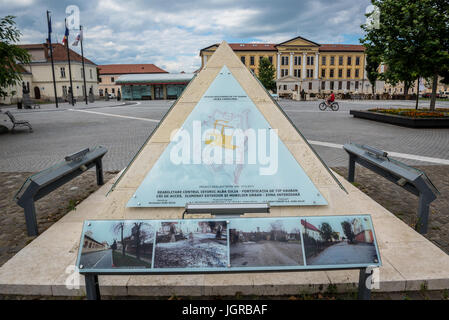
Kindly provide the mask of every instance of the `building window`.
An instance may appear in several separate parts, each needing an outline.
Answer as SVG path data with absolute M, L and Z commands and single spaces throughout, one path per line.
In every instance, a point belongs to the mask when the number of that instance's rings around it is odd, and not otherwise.
M 62 67 L 61 66 L 60 71 L 61 78 L 65 78 L 66 77 L 65 68 L 66 67 Z
M 334 81 L 331 81 L 330 84 L 330 90 L 334 90 Z
M 358 90 L 359 88 L 359 83 L 357 80 L 355 83 L 355 89 Z
M 99 78 L 99 83 L 103 82 L 102 81 L 102 77 Z
M 351 78 L 351 69 L 347 69 L 347 78 Z
M 321 89 L 324 90 L 325 90 L 325 82 L 324 80 L 321 84 Z
M 93 79 L 93 76 L 92 69 L 89 70 L 90 78 L 91 79 Z
M 82 71 L 84 71 L 82 67 L 81 69 L 81 77 L 83 80 L 84 76 L 84 72 Z
M 329 77 L 332 78 L 334 77 L 334 69 L 330 69 L 330 73 Z
M 114 83 L 114 77 L 111 77 L 111 82 Z
M 342 81 L 339 81 L 338 84 L 338 90 L 342 90 Z
M 301 74 L 301 70 L 299 69 L 294 69 L 294 76 L 299 78 Z
M 283 88 L 285 90 L 287 90 L 287 85 L 284 85 Z
M 327 70 L 323 69 L 321 71 L 321 77 L 324 78 L 326 77 L 326 71 Z
M 253 74 L 255 73 L 255 69 L 252 68 L 250 69 Z
M 261 63 L 263 58 L 265 58 L 263 56 L 259 56 L 259 65 Z
M 359 58 L 357 55 L 355 64 L 358 66 L 360 65 L 360 56 Z
M 252 67 L 255 63 L 255 57 L 254 56 L 250 56 L 250 64 Z
M 288 69 L 281 69 L 281 77 L 287 76 L 288 74 Z
M 244 64 L 246 64 L 245 56 L 242 56 L 241 58 L 241 62 Z
M 355 72 L 355 77 L 358 78 L 359 78 L 359 69 L 356 69 Z
M 330 65 L 334 66 L 335 64 L 335 58 L 336 57 L 332 56 L 330 58 Z
M 314 65 L 314 57 L 312 56 L 308 56 L 307 59 L 307 65 Z
M 307 69 L 307 77 L 309 78 L 313 78 L 313 69 Z
M 338 72 L 338 77 L 341 78 L 343 77 L 343 69 L 339 69 Z
M 343 59 L 344 57 L 343 56 L 339 56 L 339 65 L 342 66 L 343 64 Z
M 352 63 L 352 58 L 353 57 L 349 56 L 347 58 L 347 64 L 349 67 Z
M 346 89 L 349 90 L 350 90 L 350 81 L 347 81 L 346 85 Z
M 312 90 L 312 82 L 309 82 L 309 90 Z
M 288 56 L 284 56 L 282 57 L 281 58 L 281 65 L 288 65 L 289 63 L 289 58 Z
M 271 64 L 273 64 L 273 58 L 274 57 L 270 56 L 268 58 Z
M 326 64 L 326 56 L 322 56 L 322 65 L 325 66 Z
M 112 90 L 112 93 L 115 93 L 115 88 L 112 88 L 111 92 Z
M 295 56 L 294 59 L 294 65 L 301 65 L 301 57 L 299 56 Z
M 68 95 L 67 86 L 62 86 L 63 95 L 66 96 Z

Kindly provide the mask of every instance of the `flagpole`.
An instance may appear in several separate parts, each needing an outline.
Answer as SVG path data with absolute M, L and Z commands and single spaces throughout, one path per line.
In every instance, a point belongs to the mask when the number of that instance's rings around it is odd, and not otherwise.
M 80 26 L 80 37 L 81 47 L 82 63 L 83 71 L 84 89 L 84 93 L 86 105 L 88 104 L 87 93 L 86 81 L 85 68 L 84 62 L 83 45 L 83 40 L 84 36 L 83 33 L 83 29 L 81 25 Z
M 58 101 L 56 85 L 55 77 L 54 64 L 53 55 L 53 51 L 51 37 L 52 30 L 51 27 L 50 13 L 47 9 L 47 14 L 48 34 L 48 39 L 47 39 L 49 43 L 51 60 L 52 71 L 53 83 L 55 99 L 56 107 L 56 108 L 60 107 L 58 105 Z
M 74 100 L 73 87 L 71 70 L 71 66 L 69 48 L 69 39 L 67 35 L 66 44 L 67 54 L 69 69 L 70 87 L 70 97 L 72 106 L 74 106 Z M 67 30 L 67 25 L 66 20 L 65 18 L 65 26 Z

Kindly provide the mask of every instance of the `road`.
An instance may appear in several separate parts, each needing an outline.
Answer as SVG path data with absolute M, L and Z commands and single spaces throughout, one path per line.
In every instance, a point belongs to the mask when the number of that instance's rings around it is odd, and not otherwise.
M 377 257 L 376 256 L 375 245 L 359 244 L 355 244 L 351 245 L 344 241 L 327 248 L 316 256 L 311 258 L 307 258 L 306 261 L 308 265 L 318 265 L 341 264 L 373 263 L 373 258 Z
M 111 268 L 113 264 L 112 252 L 112 249 L 98 251 L 82 254 L 80 264 L 84 266 L 84 268 L 93 268 L 98 269 L 107 268 Z
M 256 266 L 289 266 L 302 265 L 304 264 L 303 260 L 302 247 L 300 243 L 290 243 L 274 241 L 261 241 L 257 242 L 247 242 L 234 244 L 230 246 L 230 250 L 231 266 L 235 267 Z
M 107 105 L 102 101 L 91 105 L 77 104 L 75 108 L 63 103 L 58 110 L 49 105 L 36 110 L 24 110 L 10 109 L 18 120 L 29 120 L 34 129 L 34 133 L 30 133 L 26 130 L 21 130 L 14 134 L 0 135 L 0 172 L 33 172 L 42 170 L 64 159 L 65 156 L 90 146 L 103 145 L 109 150 L 103 160 L 105 170 L 121 170 L 126 166 L 167 112 L 173 101 L 139 101 L 132 105 L 122 105 L 116 101 Z M 397 158 L 411 165 L 424 165 L 449 164 L 449 129 L 412 129 L 360 119 L 356 119 L 349 115 L 349 109 L 367 109 L 375 107 L 414 107 L 414 101 L 340 101 L 340 111 L 318 111 L 319 101 L 303 102 L 282 100 L 278 102 L 293 122 L 311 143 L 313 147 L 329 166 L 347 166 L 348 157 L 340 146 L 349 142 L 368 144 L 386 150 L 405 154 L 405 158 Z M 437 162 L 419 161 L 409 156 L 429 157 Z M 0 123 L 11 127 L 6 115 L 0 114 Z M 449 107 L 449 102 L 438 102 L 438 106 Z M 429 105 L 427 101 L 421 102 L 421 106 Z

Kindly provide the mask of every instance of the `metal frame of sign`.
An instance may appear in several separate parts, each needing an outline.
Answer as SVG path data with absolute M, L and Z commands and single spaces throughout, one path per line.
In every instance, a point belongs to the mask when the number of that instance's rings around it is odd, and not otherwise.
M 249 218 L 225 219 L 197 219 L 175 220 L 100 220 L 85 221 L 80 242 L 80 247 L 77 259 L 77 265 L 79 272 L 85 276 L 85 285 L 87 298 L 90 300 L 100 300 L 101 296 L 98 275 L 121 275 L 125 274 L 136 275 L 159 274 L 159 275 L 170 274 L 196 274 L 201 273 L 205 274 L 220 273 L 241 273 L 258 272 L 263 271 L 267 273 L 283 271 L 283 272 L 294 271 L 299 272 L 303 271 L 316 270 L 324 271 L 329 270 L 348 270 L 355 269 L 359 270 L 358 299 L 363 300 L 369 300 L 371 295 L 371 287 L 368 286 L 368 282 L 372 283 L 373 269 L 382 265 L 372 221 L 371 216 L 367 215 L 339 215 L 341 216 L 295 217 Z M 245 221 L 269 220 L 273 221 L 277 220 L 281 220 L 285 221 L 297 219 L 354 218 L 356 217 L 368 219 L 371 227 L 373 243 L 378 260 L 377 263 L 314 265 L 316 266 L 307 265 L 304 253 L 303 231 L 302 222 L 298 223 L 301 236 L 301 244 L 304 261 L 304 266 L 274 267 L 240 267 L 212 268 L 153 268 L 154 264 L 154 255 L 157 236 L 155 231 L 154 236 L 152 262 L 151 268 L 137 269 L 94 269 L 80 268 L 80 259 L 83 248 L 83 242 L 86 231 L 86 226 L 93 222 L 122 222 L 131 223 L 139 221 L 152 221 L 152 223 L 190 221 L 194 222 L 209 221 L 226 221 L 228 225 L 226 232 L 227 236 L 227 240 L 228 264 L 230 260 L 230 229 L 229 227 L 231 220 L 240 222 Z
M 159 274 L 163 273 L 167 274 L 176 273 L 216 273 L 239 272 L 281 271 L 321 270 L 338 269 L 353 269 L 371 267 L 378 267 L 382 265 L 378 247 L 371 217 L 370 215 L 339 215 L 337 216 L 318 216 L 296 217 L 245 218 L 233 218 L 195 219 L 173 220 L 93 220 L 85 221 L 80 242 L 80 248 L 78 254 L 76 266 L 82 274 L 92 273 L 105 275 L 114 274 Z M 226 267 L 191 267 L 177 268 L 175 267 L 155 268 L 154 264 L 155 260 L 156 240 L 156 232 L 154 236 L 152 250 L 153 248 L 151 267 L 147 268 L 88 268 L 80 265 L 84 237 L 89 228 L 89 224 L 101 222 L 110 223 L 124 222 L 128 223 L 141 222 L 146 222 L 156 224 L 167 222 L 195 223 L 196 222 L 208 222 L 211 221 L 227 221 L 226 236 L 226 242 L 227 260 Z M 253 222 L 262 221 L 286 221 L 297 220 L 301 238 L 301 247 L 304 265 L 265 266 L 239 267 L 233 267 L 231 263 L 230 230 L 235 223 Z M 320 264 L 314 265 L 308 264 L 305 255 L 305 247 L 303 239 L 304 226 L 301 223 L 301 219 L 311 220 L 316 219 L 339 219 L 367 218 L 371 227 L 374 247 L 377 257 L 377 262 L 367 263 Z

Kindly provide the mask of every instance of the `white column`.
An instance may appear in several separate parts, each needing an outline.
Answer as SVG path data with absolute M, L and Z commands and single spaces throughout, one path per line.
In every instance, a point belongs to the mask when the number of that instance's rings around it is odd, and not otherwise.
M 306 77 L 306 65 L 307 53 L 303 53 L 302 66 L 302 79 L 305 79 Z
M 315 58 L 315 73 L 314 78 L 317 79 L 318 79 L 319 69 L 319 54 L 317 51 Z
M 292 76 L 293 76 L 293 54 L 295 53 L 291 52 L 290 51 L 289 67 L 289 75 Z
M 280 77 L 280 62 L 281 56 L 280 58 L 280 53 L 277 53 L 277 79 L 281 78 Z

